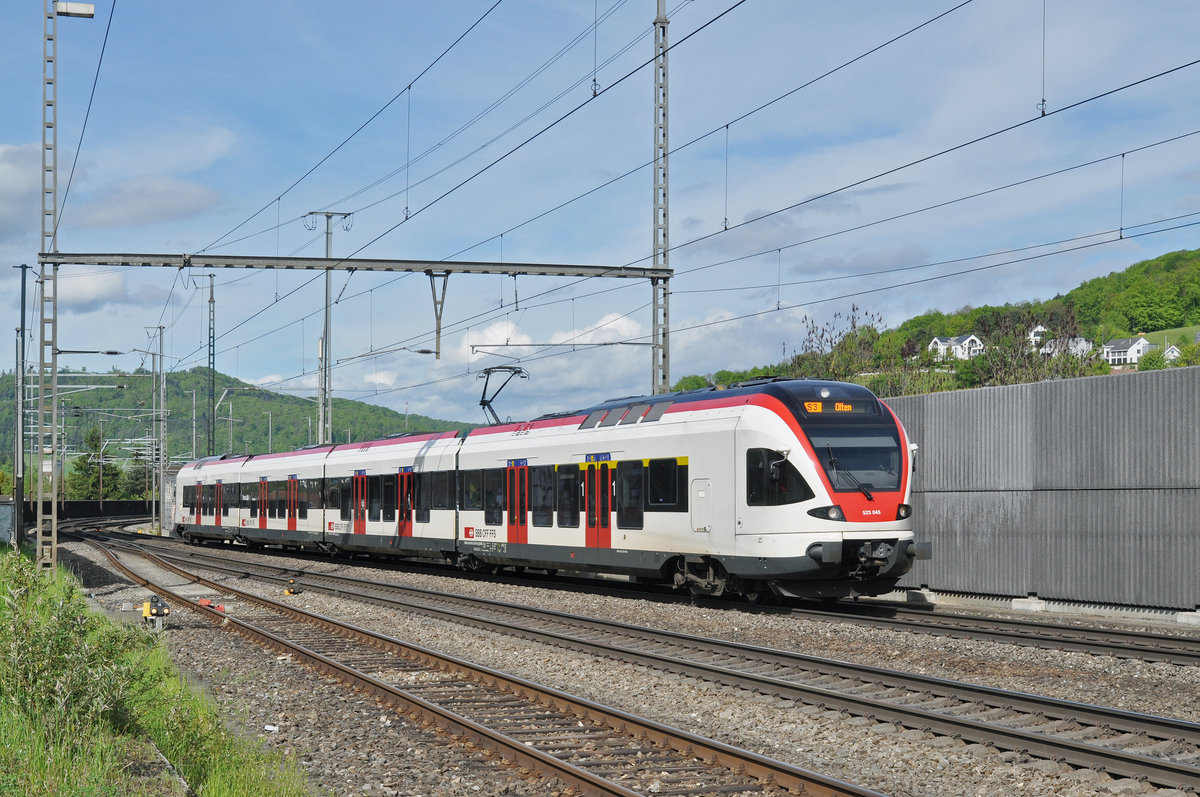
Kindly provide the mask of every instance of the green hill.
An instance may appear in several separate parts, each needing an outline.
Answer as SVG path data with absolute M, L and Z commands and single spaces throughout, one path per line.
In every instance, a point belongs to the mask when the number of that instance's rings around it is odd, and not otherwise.
M 728 370 L 705 376 L 688 375 L 676 383 L 679 390 L 712 383 L 720 385 L 765 376 L 803 376 L 862 381 L 883 396 L 1072 377 L 1105 372 L 1109 366 L 1098 357 L 1104 341 L 1144 334 L 1154 343 L 1177 343 L 1185 352 L 1178 364 L 1200 364 L 1200 348 L 1194 336 L 1200 329 L 1200 250 L 1185 250 L 1167 254 L 1085 282 L 1073 290 L 1046 300 L 994 306 L 967 307 L 954 312 L 931 311 L 909 319 L 893 329 L 883 329 L 881 319 L 855 306 L 850 313 L 822 326 L 810 321 L 805 336 L 790 359 L 768 366 L 741 365 L 741 370 Z M 1027 344 L 1027 334 L 1038 323 L 1050 329 L 1048 337 L 1087 339 L 1095 346 L 1090 357 L 1042 357 Z M 984 355 L 969 361 L 932 363 L 926 349 L 935 336 L 951 337 L 966 334 L 977 334 L 985 344 Z

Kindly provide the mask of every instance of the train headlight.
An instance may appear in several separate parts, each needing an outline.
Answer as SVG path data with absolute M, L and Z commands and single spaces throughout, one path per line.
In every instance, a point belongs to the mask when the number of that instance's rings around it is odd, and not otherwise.
M 822 519 L 837 521 L 844 521 L 845 517 L 843 512 L 839 506 L 833 505 L 834 506 L 822 507 L 809 510 L 808 515 Z
M 898 505 L 896 520 L 903 520 L 909 518 L 912 514 L 912 509 L 911 505 L 903 504 Z

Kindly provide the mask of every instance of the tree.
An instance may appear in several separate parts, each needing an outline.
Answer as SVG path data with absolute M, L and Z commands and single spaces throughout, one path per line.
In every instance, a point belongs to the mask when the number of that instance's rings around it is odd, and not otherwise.
M 1138 372 L 1145 371 L 1161 370 L 1166 368 L 1168 364 L 1165 357 L 1165 354 L 1161 348 L 1155 348 L 1147 352 L 1138 359 L 1137 368 Z
M 120 493 L 120 481 L 121 473 L 119 467 L 113 463 L 106 462 L 101 465 L 102 438 L 98 428 L 93 427 L 84 434 L 84 452 L 72 460 L 70 472 L 64 479 L 64 495 L 69 500 L 91 500 L 117 497 Z M 103 483 L 103 495 L 101 491 L 101 483 Z

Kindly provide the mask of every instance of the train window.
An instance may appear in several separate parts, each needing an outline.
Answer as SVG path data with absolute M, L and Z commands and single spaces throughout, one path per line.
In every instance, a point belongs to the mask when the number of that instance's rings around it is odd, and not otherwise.
M 397 477 L 394 473 L 382 476 L 382 520 L 386 522 L 394 522 L 396 518 L 397 500 Z
M 368 520 L 374 522 L 380 521 L 382 508 L 382 476 L 375 475 L 367 477 L 368 495 Z
M 579 526 L 579 468 L 575 465 L 564 465 L 557 468 L 557 499 L 558 527 L 576 528 Z
M 640 460 L 618 462 L 616 470 L 616 508 L 618 528 L 639 529 L 643 527 L 643 466 Z
M 679 492 L 678 488 L 677 463 L 676 459 L 656 459 L 649 461 L 647 468 L 648 483 L 647 496 L 647 506 L 651 508 L 666 507 L 675 507 L 678 503 Z
M 500 526 L 504 521 L 503 513 L 505 504 L 504 497 L 504 489 L 505 469 L 496 468 L 483 471 L 484 505 L 485 516 L 484 520 L 486 524 Z
M 747 504 L 751 506 L 772 506 L 796 503 L 813 498 L 815 494 L 804 479 L 783 453 L 766 448 L 756 448 L 747 450 Z
M 231 506 L 236 507 L 240 490 L 238 483 L 226 483 L 222 485 L 222 516 L 229 516 Z
M 432 500 L 432 507 L 436 509 L 444 509 L 453 508 L 453 482 L 449 471 L 440 471 L 432 474 L 433 479 Z
M 314 480 L 302 479 L 298 481 L 297 493 L 297 519 L 307 519 L 309 507 L 313 504 L 315 497 L 319 492 L 314 485 Z
M 900 488 L 901 454 L 898 435 L 894 426 L 883 428 L 875 426 L 831 426 L 805 429 L 814 450 L 835 492 L 845 492 L 861 490 L 896 490 Z
M 622 425 L 636 423 L 645 413 L 650 406 L 649 404 L 634 404 L 620 422 Z
M 555 504 L 555 481 L 554 468 L 550 466 L 538 466 L 530 468 L 530 483 L 531 491 L 530 504 L 532 512 L 531 523 L 535 526 L 548 527 L 553 525 Z
M 341 480 L 333 478 L 326 480 L 326 488 L 324 504 L 325 508 L 334 509 L 340 507 L 340 501 L 341 491 L 339 485 Z
M 644 423 L 654 422 L 660 419 L 673 402 L 671 401 L 661 401 L 652 405 L 643 418 Z
M 432 490 L 433 486 L 432 473 L 416 473 L 415 478 L 415 496 L 414 505 L 416 522 L 428 523 L 430 519 L 430 512 L 432 501 Z
M 605 410 L 598 410 L 589 414 L 581 424 L 579 428 L 582 429 L 587 429 L 595 427 L 605 415 L 607 411 Z
M 478 470 L 461 471 L 460 478 L 460 495 L 459 502 L 462 509 L 467 510 L 483 510 L 483 480 L 482 471 Z
M 352 520 L 352 506 L 354 498 L 353 494 L 351 477 L 340 477 L 337 481 L 339 484 L 338 496 L 340 500 L 339 506 L 340 518 L 343 522 Z
M 608 528 L 610 524 L 611 510 L 611 477 L 610 472 L 612 469 L 608 463 L 600 463 L 600 484 L 606 486 L 599 490 L 599 519 L 601 528 Z

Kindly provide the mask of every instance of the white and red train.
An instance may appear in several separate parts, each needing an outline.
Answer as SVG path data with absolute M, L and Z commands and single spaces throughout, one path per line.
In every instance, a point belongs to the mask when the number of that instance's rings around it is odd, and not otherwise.
M 723 390 L 711 389 L 608 401 L 590 409 L 459 432 L 408 434 L 363 443 L 319 446 L 283 453 L 207 458 L 183 466 L 176 479 L 177 533 L 194 542 L 217 540 L 446 561 L 467 569 L 528 568 L 614 574 L 686 588 L 697 594 L 738 593 L 753 601 L 768 594 L 832 598 L 888 592 L 916 559 L 929 557 L 928 545 L 914 542 L 909 494 L 915 449 L 892 410 L 861 385 L 816 380 L 763 380 Z

